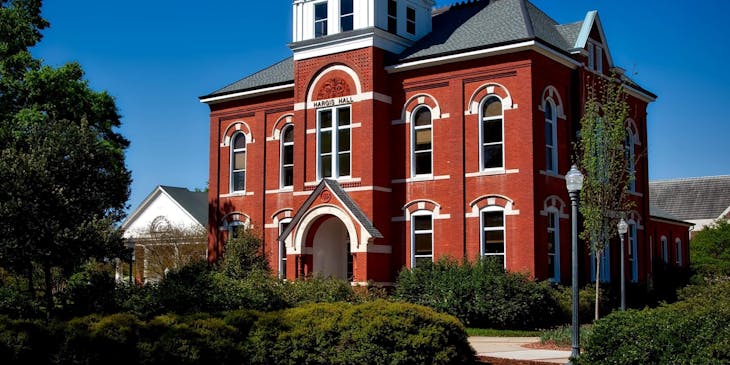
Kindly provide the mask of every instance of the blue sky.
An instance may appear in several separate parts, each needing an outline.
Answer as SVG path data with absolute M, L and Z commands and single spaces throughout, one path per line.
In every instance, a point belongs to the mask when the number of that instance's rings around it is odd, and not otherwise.
M 43 15 L 52 24 L 33 53 L 54 67 L 73 60 L 82 65 L 93 88 L 107 91 L 114 96 L 123 119 L 121 131 L 132 143 L 127 155 L 127 164 L 133 175 L 130 204 L 133 210 L 158 184 L 202 189 L 208 181 L 209 127 L 208 109 L 197 98 L 291 55 L 286 43 L 291 41 L 291 0 L 257 1 L 210 0 L 202 2 L 171 0 L 140 1 L 46 0 Z M 698 0 L 691 3 L 677 3 L 655 0 L 532 0 L 535 4 L 558 22 L 567 23 L 582 20 L 588 10 L 598 10 L 615 64 L 624 68 L 643 86 L 660 97 L 649 108 L 649 139 L 650 179 L 659 179 L 730 174 L 730 118 L 724 108 L 730 101 L 730 76 L 725 65 L 730 56 L 726 43 L 730 36 L 730 26 L 722 15 L 730 12 L 730 2 L 722 0 Z M 454 1 L 440 0 L 436 6 L 448 5 Z

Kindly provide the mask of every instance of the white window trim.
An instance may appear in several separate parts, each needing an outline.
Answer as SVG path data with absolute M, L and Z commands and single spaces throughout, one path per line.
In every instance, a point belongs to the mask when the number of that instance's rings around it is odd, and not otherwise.
M 677 252 L 676 259 L 675 261 L 678 267 L 682 267 L 682 258 L 683 260 L 682 253 L 682 241 L 680 238 L 676 238 L 675 241 L 675 245 Z
M 417 12 L 415 8 L 408 6 L 406 8 L 406 33 L 413 35 L 416 35 L 418 32 L 417 25 L 418 25 L 417 21 L 418 15 L 417 17 Z M 413 25 L 413 32 L 408 32 L 408 27 L 409 23 Z M 410 9 L 413 13 L 413 17 L 414 16 L 412 20 L 408 18 L 408 15 Z
M 313 23 L 313 27 L 312 32 L 313 38 L 325 37 L 325 36 L 329 35 L 329 15 L 328 2 L 326 1 L 319 2 L 313 3 L 312 7 Z M 323 4 L 324 4 L 326 11 L 326 17 L 320 20 L 317 20 L 316 15 L 316 10 L 317 6 Z M 324 31 L 324 35 L 317 35 L 317 27 L 318 23 L 325 23 Z
M 503 256 L 503 265 L 506 270 L 507 262 L 506 245 L 507 241 L 506 220 L 505 208 L 500 206 L 487 206 L 479 211 L 480 227 L 480 256 L 484 257 L 497 256 Z M 501 230 L 503 234 L 503 253 L 499 254 L 486 254 L 485 252 L 484 231 L 496 231 L 500 230 L 500 229 L 494 227 L 487 229 L 485 226 L 483 215 L 484 212 L 501 212 L 503 225 L 501 226 Z
M 292 177 L 293 175 L 293 171 L 294 165 L 293 160 L 291 165 L 285 165 L 284 160 L 284 151 L 286 147 L 291 146 L 293 150 L 294 141 L 289 142 L 285 142 L 284 136 L 289 130 L 293 131 L 294 126 L 292 124 L 288 124 L 283 127 L 281 131 L 280 146 L 280 189 L 293 189 L 293 180 L 291 185 L 285 185 L 284 172 L 285 167 L 292 167 Z
M 479 105 L 479 159 L 479 172 L 493 172 L 497 173 L 505 171 L 505 157 L 504 110 L 504 100 L 496 94 L 489 94 L 483 98 Z M 501 131 L 502 135 L 501 138 L 502 162 L 501 166 L 485 168 L 484 165 L 484 158 L 483 125 L 485 121 L 495 120 L 497 119 L 501 119 Z M 493 117 L 485 118 L 483 115 L 483 108 L 486 101 L 493 97 L 498 99 L 502 108 L 502 114 L 498 117 Z M 495 145 L 498 143 L 493 143 L 490 145 Z
M 411 114 L 411 119 L 410 123 L 411 127 L 411 144 L 410 148 L 411 156 L 411 177 L 415 179 L 417 177 L 420 179 L 426 179 L 429 177 L 433 177 L 434 173 L 433 158 L 434 160 L 434 137 L 433 128 L 434 124 L 433 111 L 430 107 L 422 103 L 421 105 L 417 106 Z M 421 130 L 423 129 L 430 129 L 431 147 L 428 151 L 431 155 L 430 162 L 430 173 L 424 174 L 416 174 L 416 134 L 417 130 Z M 416 126 L 415 118 L 422 107 L 428 110 L 431 117 L 430 125 L 425 126 Z M 418 151 L 423 153 L 426 151 Z
M 324 178 L 322 173 L 321 158 L 321 147 L 320 138 L 322 130 L 320 122 L 320 112 L 328 110 L 332 111 L 332 125 L 328 128 L 332 133 L 332 151 L 330 152 L 332 156 L 331 166 L 332 176 L 327 178 L 339 180 L 340 179 L 348 179 L 352 178 L 352 156 L 353 152 L 352 143 L 352 130 L 353 126 L 352 115 L 352 105 L 342 105 L 329 108 L 322 108 L 317 110 L 316 151 L 317 178 L 320 180 Z M 341 152 L 339 149 L 339 130 L 350 129 L 350 135 L 349 151 L 350 157 L 350 173 L 347 175 L 340 175 L 339 156 Z M 344 108 L 348 108 L 350 115 L 350 122 L 347 126 L 340 127 L 336 111 Z
M 545 122 L 551 124 L 552 134 L 552 140 L 550 141 L 550 147 L 551 149 L 553 166 L 546 166 L 546 173 L 557 175 L 559 170 L 558 162 L 557 129 L 557 110 L 556 105 L 552 98 L 547 98 L 545 101 L 545 105 L 549 105 L 552 111 L 552 119 L 545 118 Z M 546 149 L 548 146 L 548 141 L 546 137 Z M 544 110 L 548 109 L 544 107 Z
M 433 212 L 425 210 L 419 210 L 410 214 L 411 230 L 410 228 L 411 234 L 410 233 L 411 243 L 411 268 L 416 267 L 416 259 L 419 258 L 431 257 L 432 263 L 434 259 L 434 243 L 435 239 L 434 230 L 434 216 Z M 416 245 L 415 238 L 416 234 L 423 234 L 426 233 L 431 233 L 431 255 L 416 255 Z M 417 217 L 420 216 L 429 216 L 431 219 L 431 230 L 420 230 L 416 231 L 413 217 Z
M 630 258 L 631 272 L 631 282 L 638 282 L 638 260 L 639 262 L 638 253 L 638 237 L 637 224 L 633 221 L 629 221 L 628 232 L 628 244 L 632 254 L 631 256 L 626 255 Z
M 280 279 L 287 279 L 283 274 L 286 268 L 285 265 L 287 264 L 286 239 L 278 241 L 278 252 L 277 263 L 278 269 L 277 274 Z M 293 220 L 290 218 L 285 218 L 278 222 L 278 232 L 280 236 L 283 230 L 282 226 L 291 222 Z
M 398 12 L 398 4 L 396 0 L 388 0 L 387 8 L 389 11 L 391 1 L 396 3 L 395 4 L 396 8 L 395 10 L 395 14 L 391 14 L 388 10 L 387 17 L 386 30 L 392 34 L 397 34 L 398 32 L 398 16 L 397 18 Z M 388 25 L 390 21 L 392 18 L 395 22 L 396 26 L 394 30 L 389 29 Z
M 342 11 L 342 2 L 345 0 L 339 0 L 339 4 L 340 14 L 338 19 L 339 21 L 339 31 L 341 32 L 350 31 L 354 29 L 355 18 L 354 16 L 355 0 L 349 0 L 353 2 L 352 7 L 352 12 L 343 14 Z M 342 24 L 342 19 L 347 17 L 351 17 L 352 19 L 352 29 L 344 30 Z
M 662 247 L 662 255 L 663 261 L 666 265 L 667 264 L 669 260 L 668 253 L 668 240 L 666 236 L 661 236 L 661 240 L 660 240 Z
M 559 283 L 561 279 L 560 276 L 560 218 L 561 214 L 556 207 L 551 207 L 546 210 L 547 215 L 547 219 L 548 225 L 547 224 L 548 239 L 551 229 L 554 233 L 555 240 L 554 245 L 553 261 L 554 263 L 554 270 L 551 274 L 550 280 L 554 282 Z M 555 227 L 550 227 L 551 215 L 554 215 L 555 219 Z M 552 254 L 548 251 L 548 257 Z
M 245 133 L 241 132 L 237 132 L 232 135 L 230 146 L 230 161 L 229 192 L 232 194 L 245 194 L 246 190 L 247 182 L 247 175 L 248 143 L 248 139 Z M 234 170 L 234 163 L 235 165 L 234 157 L 236 152 L 242 152 L 245 154 L 244 163 L 245 168 L 241 170 Z M 234 172 L 243 172 L 244 180 L 244 188 L 241 190 L 235 190 L 234 179 Z M 245 144 L 243 148 L 236 149 L 235 146 L 236 139 L 240 137 L 244 140 Z

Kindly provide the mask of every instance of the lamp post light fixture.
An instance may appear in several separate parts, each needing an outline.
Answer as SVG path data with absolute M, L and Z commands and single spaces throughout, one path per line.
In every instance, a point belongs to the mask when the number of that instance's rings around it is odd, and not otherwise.
M 584 177 L 575 164 L 574 164 L 565 176 L 567 189 L 570 197 L 572 212 L 571 218 L 572 228 L 572 345 L 571 358 L 577 358 L 580 354 L 580 339 L 578 314 L 579 310 L 578 267 L 578 223 L 577 218 L 578 214 L 579 194 L 583 186 Z
M 625 283 L 625 261 L 624 236 L 628 231 L 628 225 L 622 217 L 617 226 L 620 239 L 620 267 L 621 275 L 620 273 L 621 293 L 621 309 L 623 312 L 626 308 Z

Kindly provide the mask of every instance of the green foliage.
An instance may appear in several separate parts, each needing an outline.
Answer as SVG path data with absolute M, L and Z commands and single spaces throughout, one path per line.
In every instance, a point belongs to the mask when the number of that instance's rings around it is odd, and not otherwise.
M 561 319 L 560 323 L 570 323 L 572 316 L 572 288 L 567 286 L 558 286 L 551 291 L 552 296 L 559 308 L 559 315 Z M 593 318 L 595 307 L 594 294 L 595 296 L 595 287 L 591 283 L 579 291 L 579 317 L 580 323 L 585 323 L 590 322 Z M 609 308 L 608 298 L 603 294 L 603 289 L 601 289 L 601 296 L 600 309 Z
M 549 344 L 564 347 L 572 347 L 572 327 L 569 325 L 563 325 L 555 328 L 542 331 L 539 335 L 541 344 Z M 592 334 L 592 325 L 582 325 L 580 328 L 580 340 L 581 346 L 585 346 L 586 338 Z
M 114 301 L 114 292 L 116 288 L 116 284 L 111 265 L 91 261 L 82 266 L 81 270 L 72 275 L 68 281 L 68 286 L 65 292 L 68 302 L 65 306 L 67 314 L 74 315 L 83 315 L 93 313 L 111 313 L 116 310 L 116 304 Z
M 260 271 L 267 272 L 271 272 L 268 262 L 262 251 L 262 241 L 259 234 L 251 228 L 237 230 L 237 237 L 229 239 L 226 243 L 223 257 L 219 264 L 219 271 L 228 277 L 237 279 L 244 278 L 253 272 Z
M 298 306 L 312 303 L 335 302 L 356 302 L 358 298 L 351 285 L 346 281 L 330 277 L 326 278 L 318 276 L 291 281 L 287 281 L 283 283 L 282 294 L 289 306 Z
M 93 315 L 46 326 L 41 322 L 13 321 L 0 316 L 0 353 L 4 364 L 47 363 L 74 364 L 267 364 L 455 364 L 471 363 L 473 356 L 464 328 L 456 318 L 411 304 L 377 301 L 356 305 L 342 303 L 311 304 L 303 307 L 264 314 L 245 309 L 216 315 L 201 313 L 186 316 L 165 315 L 142 321 L 129 314 L 119 314 L 108 316 Z
M 690 244 L 692 256 L 691 264 L 693 269 L 702 277 L 730 276 L 730 222 L 721 219 L 714 224 L 696 233 L 692 239 Z
M 557 319 L 558 308 L 550 293 L 550 286 L 546 283 L 539 283 L 531 280 L 525 275 L 505 272 L 500 263 L 487 259 L 483 259 L 473 262 L 466 260 L 460 263 L 454 260 L 443 259 L 432 265 L 425 265 L 408 270 L 404 269 L 399 276 L 396 290 L 394 295 L 396 299 L 427 306 L 455 316 L 468 326 L 474 327 L 524 329 L 546 327 L 554 324 Z
M 653 309 L 646 309 L 641 311 L 631 310 L 624 312 L 615 312 L 594 324 L 592 333 L 587 339 L 584 353 L 579 363 L 592 364 L 718 364 L 730 362 L 730 282 L 721 282 L 710 286 L 685 289 L 682 294 L 683 301 Z

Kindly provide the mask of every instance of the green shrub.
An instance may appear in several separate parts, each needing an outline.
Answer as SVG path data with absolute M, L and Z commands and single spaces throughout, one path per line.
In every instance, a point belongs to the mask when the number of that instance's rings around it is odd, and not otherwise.
M 570 323 L 572 318 L 572 288 L 568 286 L 556 286 L 551 292 L 553 299 L 558 306 L 559 310 L 560 323 Z M 580 323 L 588 323 L 592 322 L 595 316 L 595 288 L 594 284 L 590 284 L 579 290 L 579 319 Z M 600 314 L 609 307 L 609 300 L 608 296 L 604 290 L 600 288 Z
M 318 276 L 307 278 L 283 282 L 282 293 L 288 305 L 292 307 L 313 303 L 331 302 L 355 302 L 358 298 L 349 282 L 343 280 L 330 277 L 326 278 Z
M 94 364 L 101 363 L 118 365 L 138 363 L 136 347 L 139 337 L 140 322 L 135 316 L 128 314 L 116 314 L 104 317 L 95 314 L 84 317 L 75 318 L 65 324 L 58 354 L 58 362 L 62 364 Z
M 0 358 L 3 364 L 12 365 L 19 364 L 47 364 L 51 362 L 53 356 L 56 352 L 57 341 L 54 335 L 56 329 L 54 324 L 47 325 L 41 321 L 23 320 L 12 320 L 4 316 L 0 316 Z
M 118 308 L 114 299 L 114 293 L 116 285 L 111 266 L 93 261 L 86 263 L 75 273 L 68 280 L 67 287 L 64 294 L 67 302 L 64 307 L 66 316 L 76 316 L 85 315 L 93 313 L 114 313 Z
M 584 353 L 579 363 L 592 364 L 721 364 L 730 362 L 730 307 L 729 284 L 720 284 L 708 287 L 684 290 L 682 301 L 657 308 L 638 311 L 615 312 L 594 324 L 592 333 L 587 339 Z
M 547 283 L 540 283 L 530 280 L 526 275 L 505 272 L 501 264 L 487 258 L 472 262 L 465 260 L 460 263 L 454 260 L 443 259 L 434 264 L 424 265 L 411 269 L 405 269 L 400 273 L 394 298 L 412 303 L 424 305 L 455 316 L 468 326 L 473 327 L 521 329 L 547 327 L 558 321 L 558 308 L 551 294 L 551 289 Z

